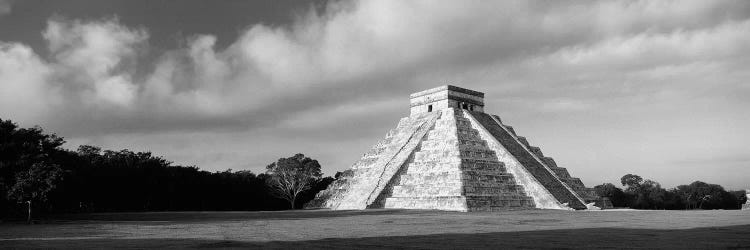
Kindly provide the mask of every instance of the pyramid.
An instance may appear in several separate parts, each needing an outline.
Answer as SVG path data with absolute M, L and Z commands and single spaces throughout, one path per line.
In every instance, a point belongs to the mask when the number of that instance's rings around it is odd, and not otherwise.
M 526 138 L 516 135 L 513 127 L 503 124 L 499 117 L 484 112 L 484 93 L 454 86 L 447 85 L 410 94 L 410 115 L 401 119 L 396 127 L 390 130 L 383 139 L 362 156 L 350 169 L 345 171 L 325 190 L 319 192 L 313 200 L 307 204 L 307 208 L 328 208 L 336 210 L 347 210 L 373 208 L 430 209 L 458 211 L 491 211 L 513 209 L 588 209 L 611 206 L 607 201 L 597 197 L 593 189 L 585 187 L 581 180 L 570 175 L 566 169 L 558 166 L 552 158 L 544 156 L 539 148 L 530 145 Z

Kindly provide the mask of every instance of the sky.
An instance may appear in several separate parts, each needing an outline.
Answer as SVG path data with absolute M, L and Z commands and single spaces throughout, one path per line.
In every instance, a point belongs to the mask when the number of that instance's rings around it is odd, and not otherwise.
M 396 125 L 400 117 L 408 116 L 409 93 L 448 84 L 485 92 L 485 111 L 496 115 L 589 186 L 609 182 L 619 184 L 619 177 L 630 172 L 670 187 L 699 180 L 735 189 L 750 188 L 750 80 L 750 1 L 660 1 L 415 1 L 393 0 L 363 1 L 224 1 L 0 0 L 0 117 L 27 126 L 38 125 L 67 139 L 70 150 L 82 144 L 98 145 L 106 149 L 149 151 L 182 165 L 194 165 L 207 171 L 250 170 L 260 174 L 274 160 L 300 153 L 319 160 L 327 176 L 346 169 Z

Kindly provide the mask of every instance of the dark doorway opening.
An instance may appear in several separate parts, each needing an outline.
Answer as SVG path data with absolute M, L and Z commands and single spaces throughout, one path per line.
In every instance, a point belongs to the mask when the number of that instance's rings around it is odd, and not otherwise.
M 428 105 L 428 112 L 432 112 L 432 105 Z

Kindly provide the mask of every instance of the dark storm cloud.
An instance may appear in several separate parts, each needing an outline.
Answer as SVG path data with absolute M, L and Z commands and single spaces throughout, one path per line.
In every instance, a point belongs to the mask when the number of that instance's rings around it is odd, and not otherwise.
M 179 7 L 164 1 L 49 2 L 23 1 L 0 20 L 0 115 L 28 124 L 38 124 L 69 137 L 74 142 L 159 151 L 181 163 L 196 164 L 208 169 L 239 168 L 261 169 L 265 161 L 298 151 L 321 156 L 328 172 L 345 168 L 408 112 L 408 93 L 448 83 L 486 92 L 488 111 L 502 115 L 564 164 L 573 164 L 571 172 L 594 184 L 602 180 L 601 171 L 615 177 L 626 172 L 653 173 L 653 178 L 673 185 L 685 176 L 670 176 L 667 170 L 677 170 L 672 161 L 687 153 L 709 157 L 719 151 L 734 152 L 747 146 L 748 133 L 740 128 L 750 120 L 744 113 L 750 88 L 746 83 L 750 37 L 750 3 L 743 1 L 524 1 L 478 2 L 363 1 L 304 4 L 293 2 L 208 4 L 202 1 L 180 2 Z M 689 135 L 718 137 L 726 144 L 696 143 Z

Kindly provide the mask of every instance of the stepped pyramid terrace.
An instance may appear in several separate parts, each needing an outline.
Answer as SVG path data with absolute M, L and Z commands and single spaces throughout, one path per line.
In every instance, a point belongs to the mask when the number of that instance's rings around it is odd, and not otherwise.
M 558 167 L 553 159 L 544 155 L 539 147 L 532 146 L 524 137 L 516 135 L 513 127 L 503 124 L 499 116 L 484 113 L 484 93 L 454 86 L 447 85 L 410 94 L 410 115 L 405 117 L 351 167 L 325 190 L 320 192 L 307 206 L 340 210 L 375 208 L 430 209 L 461 211 L 491 211 L 511 209 L 595 209 L 612 206 L 607 200 L 597 197 L 593 189 L 585 187 L 581 180 L 571 176 L 565 168 Z

